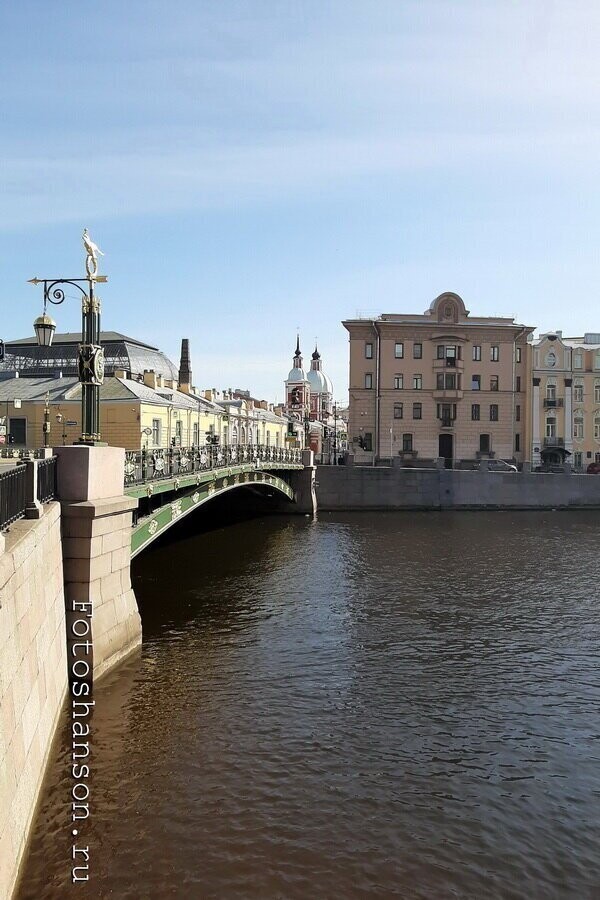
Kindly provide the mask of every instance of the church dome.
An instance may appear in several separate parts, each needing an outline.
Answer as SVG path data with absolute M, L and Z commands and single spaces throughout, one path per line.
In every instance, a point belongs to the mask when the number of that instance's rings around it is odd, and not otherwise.
M 330 383 L 328 384 L 328 380 L 322 371 L 314 369 L 312 369 L 308 372 L 307 379 L 310 385 L 311 392 L 316 393 L 325 393 L 330 392 L 331 388 Z
M 306 381 L 306 375 L 303 368 L 294 367 L 290 371 L 288 375 L 287 381 L 291 383 L 292 382 L 301 383 Z

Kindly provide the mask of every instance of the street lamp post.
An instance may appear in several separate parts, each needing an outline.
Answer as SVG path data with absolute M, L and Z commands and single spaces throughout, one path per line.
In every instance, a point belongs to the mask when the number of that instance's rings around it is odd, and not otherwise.
M 47 392 L 45 400 L 44 411 L 43 434 L 44 447 L 47 448 L 49 445 L 49 441 L 51 426 L 50 418 L 49 399 L 49 392 Z
M 64 285 L 69 285 L 78 289 L 82 296 L 82 337 L 78 352 L 78 362 L 79 378 L 82 390 L 82 433 L 78 443 L 92 445 L 101 444 L 100 425 L 100 387 L 104 379 L 104 352 L 100 344 L 100 301 L 95 295 L 95 284 L 107 282 L 107 277 L 98 274 L 98 254 L 103 254 L 91 240 L 85 228 L 83 238 L 86 255 L 86 267 L 87 277 L 70 279 L 65 278 L 43 279 L 34 278 L 29 281 L 34 285 L 43 284 L 43 314 L 35 320 L 34 325 L 39 346 L 51 346 L 57 325 L 47 313 L 47 304 L 59 305 L 65 301 Z

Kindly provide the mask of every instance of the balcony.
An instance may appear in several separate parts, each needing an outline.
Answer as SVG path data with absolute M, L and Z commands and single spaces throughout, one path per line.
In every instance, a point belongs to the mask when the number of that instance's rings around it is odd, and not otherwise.
M 464 371 L 464 360 L 453 357 L 447 357 L 445 358 L 435 358 L 433 361 L 433 368 L 436 373 L 445 371 L 460 372 Z
M 564 398 L 553 398 L 555 399 L 548 398 L 544 398 L 543 403 L 544 408 L 562 408 L 564 405 Z
M 565 442 L 564 438 L 560 437 L 544 437 L 543 442 L 543 447 L 565 447 Z
M 463 398 L 463 389 L 434 389 L 433 394 L 433 398 L 437 401 L 455 401 Z

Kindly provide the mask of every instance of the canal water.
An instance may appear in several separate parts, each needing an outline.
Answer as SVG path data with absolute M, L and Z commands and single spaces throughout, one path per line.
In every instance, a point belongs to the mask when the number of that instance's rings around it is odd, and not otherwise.
M 600 519 L 597 513 L 446 513 L 320 514 L 319 519 L 264 517 L 190 535 L 183 533 L 141 556 L 134 571 L 144 628 L 143 650 L 96 686 L 93 731 L 91 818 L 82 830 L 90 849 L 90 886 L 70 887 L 69 738 L 65 727 L 56 748 L 18 898 L 364 898 L 582 899 L 600 897 Z

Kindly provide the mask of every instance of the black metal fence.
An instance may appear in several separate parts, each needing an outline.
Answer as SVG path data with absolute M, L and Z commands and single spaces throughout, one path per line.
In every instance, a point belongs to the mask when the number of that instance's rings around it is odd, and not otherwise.
M 187 475 L 218 468 L 241 464 L 282 463 L 298 464 L 302 462 L 302 450 L 294 448 L 281 448 L 263 445 L 206 445 L 208 446 L 183 448 L 179 447 L 153 449 L 125 452 L 125 485 L 128 486 L 180 475 Z
M 27 502 L 26 477 L 26 465 L 19 464 L 14 467 L 0 474 L 0 530 L 7 528 L 10 524 L 24 516 Z
M 56 497 L 56 469 L 57 457 L 52 457 L 37 461 L 37 500 L 41 503 L 48 502 Z

